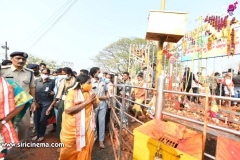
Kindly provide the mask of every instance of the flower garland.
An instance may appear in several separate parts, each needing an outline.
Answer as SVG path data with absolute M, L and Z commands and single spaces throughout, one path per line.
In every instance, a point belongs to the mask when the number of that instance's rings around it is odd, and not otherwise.
M 223 47 L 225 45 L 221 45 L 218 43 L 224 43 L 226 39 L 227 45 L 227 54 L 228 56 L 236 54 L 236 30 L 234 29 L 234 25 L 238 22 L 235 17 L 230 17 L 230 15 L 223 16 L 213 15 L 209 15 L 211 16 L 206 16 L 204 19 L 205 24 L 199 28 L 192 31 L 188 33 L 183 37 L 181 47 L 182 45 L 182 51 L 185 57 L 188 52 L 192 53 L 193 51 L 193 46 L 197 47 L 196 46 L 196 44 L 198 44 L 197 46 L 203 47 L 203 41 L 199 40 L 200 34 L 201 36 L 202 31 L 205 31 L 205 36 L 208 36 L 207 47 L 202 49 L 204 52 L 212 50 L 215 46 L 215 40 L 218 46 L 218 44 Z
M 211 35 L 208 39 L 208 41 L 207 48 L 209 52 L 212 48 L 213 43 L 213 39 Z
M 226 29 L 227 39 L 227 55 L 230 56 L 231 54 L 231 34 L 230 27 L 229 25 Z
M 235 54 L 235 50 L 236 38 L 236 32 L 233 28 L 232 30 L 231 37 L 231 54 L 234 55 Z

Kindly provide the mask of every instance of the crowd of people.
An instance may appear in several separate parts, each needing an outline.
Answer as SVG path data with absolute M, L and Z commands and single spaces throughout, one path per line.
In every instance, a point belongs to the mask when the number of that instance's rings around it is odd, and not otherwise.
M 46 133 L 47 125 L 52 124 L 56 130 L 56 137 L 66 146 L 58 149 L 61 160 L 80 159 L 91 159 L 91 154 L 94 142 L 98 139 L 100 149 L 104 149 L 105 132 L 106 132 L 110 116 L 111 97 L 113 97 L 113 88 L 114 74 L 102 73 L 100 67 L 92 67 L 89 71 L 85 69 L 81 69 L 79 73 L 75 72 L 69 67 L 59 68 L 55 71 L 51 71 L 46 64 L 42 63 L 38 64 L 27 64 L 28 54 L 24 52 L 14 52 L 10 54 L 11 59 L 2 62 L 0 73 L 1 78 L 0 85 L 2 93 L 1 102 L 4 109 L 0 110 L 1 121 L 0 126 L 1 132 L 0 137 L 1 143 L 38 142 L 44 142 L 44 137 Z M 137 102 L 142 103 L 144 99 L 144 92 L 140 89 L 132 90 L 131 85 L 130 76 L 128 72 L 124 72 L 120 83 L 128 85 L 126 89 L 126 98 L 135 97 Z M 136 117 L 142 114 L 141 106 L 135 104 L 132 110 Z M 138 86 L 146 87 L 143 78 L 143 74 L 138 74 Z M 1 156 L 4 157 L 10 148 L 1 148 L 2 152 Z M 124 124 L 128 125 L 128 118 L 124 115 Z M 130 104 L 128 101 L 125 110 L 128 111 Z M 123 96 L 120 88 L 117 95 Z M 33 128 L 30 127 L 33 122 Z M 9 134 L 14 136 L 9 136 Z
M 191 72 L 189 67 L 186 67 L 184 72 L 180 89 L 182 91 L 189 92 L 191 89 L 193 93 L 206 93 L 206 87 L 208 90 L 209 95 L 221 96 L 230 97 L 240 98 L 240 64 L 237 73 L 234 73 L 234 69 L 229 68 L 226 72 L 222 72 L 222 76 L 219 72 L 216 72 L 209 76 L 203 76 L 201 72 L 197 72 L 196 77 L 195 74 Z M 225 100 L 223 104 L 224 106 L 228 106 L 228 107 L 232 106 L 233 108 L 240 107 L 240 104 L 236 102 L 232 102 Z M 190 100 L 190 96 L 188 96 L 188 101 L 190 101 L 200 103 L 194 95 Z
M 114 93 L 113 85 L 114 81 L 114 74 L 104 72 L 102 73 L 100 67 L 93 67 L 89 70 L 85 69 L 81 69 L 79 74 L 68 67 L 59 68 L 55 71 L 51 71 L 46 64 L 42 63 L 38 64 L 27 64 L 28 54 L 24 52 L 14 52 L 10 54 L 11 60 L 6 60 L 2 62 L 0 73 L 1 108 L 0 111 L 1 120 L 0 127 L 1 132 L 0 137 L 1 143 L 38 142 L 44 141 L 47 125 L 52 124 L 56 130 L 56 137 L 66 146 L 59 148 L 60 160 L 91 159 L 91 154 L 94 142 L 98 139 L 99 149 L 104 149 L 105 134 L 109 123 L 112 100 Z M 124 94 L 121 86 L 117 88 L 117 94 L 119 98 L 125 95 L 125 98 L 136 102 L 125 101 L 125 112 L 131 114 L 136 118 L 143 119 L 147 116 L 149 118 L 154 118 L 156 99 L 156 92 L 147 92 L 143 88 L 155 88 L 155 83 L 156 65 L 152 65 L 151 76 L 151 80 L 149 80 L 147 73 L 143 71 L 138 73 L 136 81 L 130 77 L 129 72 L 123 72 L 118 83 L 126 85 Z M 237 75 L 233 76 L 234 71 L 231 68 L 226 74 L 223 81 L 220 81 L 220 73 L 214 73 L 210 87 L 210 93 L 214 95 L 233 96 L 240 99 L 240 66 Z M 192 88 L 193 93 L 198 93 L 201 91 L 200 86 L 205 85 L 201 72 L 198 72 L 196 77 L 187 66 L 183 75 L 181 83 L 181 91 L 189 92 Z M 129 122 L 128 118 L 124 113 L 123 118 L 123 125 L 128 126 Z M 2 152 L 1 156 L 4 157 L 7 152 L 11 148 L 0 148 Z M 190 101 L 196 102 L 199 100 L 195 97 L 186 97 Z M 150 101 L 147 101 L 146 93 L 152 95 Z M 148 109 L 139 105 L 147 102 Z M 29 128 L 33 122 L 33 128 Z M 238 105 L 235 102 L 231 105 Z M 220 88 L 222 83 L 223 89 Z M 119 116 L 121 112 L 117 112 Z M 117 107 L 122 107 L 117 104 Z M 132 122 L 136 121 L 133 118 Z M 131 86 L 137 86 L 137 88 Z

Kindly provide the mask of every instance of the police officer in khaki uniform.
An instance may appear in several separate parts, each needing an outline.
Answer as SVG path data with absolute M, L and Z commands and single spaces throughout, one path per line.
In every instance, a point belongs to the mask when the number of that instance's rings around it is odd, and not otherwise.
M 28 93 L 34 98 L 33 102 L 31 106 L 31 111 L 35 111 L 36 110 L 35 93 L 36 93 L 35 88 L 34 78 L 33 71 L 24 67 L 25 64 L 28 57 L 28 54 L 24 52 L 14 52 L 10 54 L 12 65 L 7 66 L 3 66 L 1 70 L 0 71 L 0 75 L 5 78 L 8 79 L 12 79 L 17 83 L 18 83 L 21 88 Z M 30 113 L 29 108 L 26 112 L 26 113 L 18 125 L 18 136 L 21 142 L 28 140 L 30 138 L 30 134 L 29 130 L 30 126 Z

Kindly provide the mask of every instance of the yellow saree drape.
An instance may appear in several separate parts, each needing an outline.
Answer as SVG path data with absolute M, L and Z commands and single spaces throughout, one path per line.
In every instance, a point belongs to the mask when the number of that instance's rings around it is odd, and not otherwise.
M 90 125 L 92 108 L 92 104 L 89 104 L 85 109 L 85 129 L 86 133 L 85 135 L 86 141 L 86 145 L 81 151 L 77 151 L 76 142 L 76 132 L 75 119 L 75 115 L 69 115 L 64 112 L 63 111 L 62 120 L 62 128 L 60 136 L 61 142 L 65 144 L 64 148 L 61 148 L 60 155 L 60 160 L 91 160 L 91 154 L 94 142 L 94 132 L 91 128 Z M 65 106 L 64 104 L 65 110 L 69 108 L 74 106 L 74 100 L 75 94 L 74 90 L 70 90 L 72 91 L 69 91 L 65 100 Z M 85 100 L 91 95 L 87 92 L 84 92 L 83 95 Z

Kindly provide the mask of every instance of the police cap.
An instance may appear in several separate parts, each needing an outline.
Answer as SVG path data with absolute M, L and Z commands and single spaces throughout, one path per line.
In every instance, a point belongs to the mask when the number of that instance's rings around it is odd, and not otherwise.
M 231 67 L 230 69 L 229 67 L 228 72 L 234 72 L 234 71 Z
M 10 54 L 10 57 L 19 56 L 21 56 L 25 58 L 28 58 L 28 54 L 24 52 L 14 52 Z
M 27 68 L 32 69 L 38 69 L 39 65 L 35 64 L 29 64 L 28 63 Z
M 3 62 L 2 60 L 2 66 L 4 66 L 12 64 L 12 61 L 8 60 L 4 60 Z

